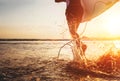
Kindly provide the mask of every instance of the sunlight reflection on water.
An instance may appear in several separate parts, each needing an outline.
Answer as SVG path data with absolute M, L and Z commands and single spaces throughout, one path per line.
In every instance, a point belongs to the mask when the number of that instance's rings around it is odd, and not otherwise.
M 120 41 L 118 40 L 117 40 L 113 42 L 116 48 L 120 48 Z
M 64 67 L 60 65 L 63 63 L 64 65 L 66 61 L 60 61 L 60 63 L 57 62 L 59 61 L 50 61 L 50 58 L 57 57 L 60 47 L 64 45 L 64 44 L 68 42 L 69 41 L 0 41 L 0 58 L 1 56 L 0 63 L 1 67 L 7 67 L 11 66 L 12 68 L 17 67 L 19 66 L 21 71 L 21 66 L 26 67 L 24 66 L 30 65 L 34 63 L 35 64 L 34 66 L 39 68 L 43 66 L 45 67 L 43 68 L 39 69 L 44 71 L 42 72 L 46 77 L 50 77 L 51 75 L 54 78 L 55 77 L 63 79 L 64 78 L 65 81 L 99 81 L 107 81 L 100 78 L 98 78 L 92 77 L 88 75 L 87 76 L 81 75 L 73 75 L 74 74 L 64 72 L 64 70 L 60 68 L 65 68 L 66 64 Z M 85 52 L 87 58 L 93 60 L 93 59 L 97 59 L 100 56 L 104 54 L 111 49 L 114 45 L 113 41 L 82 41 L 88 46 L 86 52 L 86 54 Z M 67 45 L 61 50 L 60 57 L 62 59 L 72 60 L 73 58 L 72 50 L 71 50 L 70 46 Z M 66 77 L 63 76 L 62 73 L 66 76 L 66 74 L 72 75 L 70 76 L 72 77 L 68 77 L 68 80 L 65 80 Z M 39 76 L 42 76 L 40 71 L 39 73 L 38 71 Z M 45 80 L 48 81 L 58 81 L 56 80 Z M 119 41 L 116 43 L 115 41 L 115 45 L 116 44 L 120 44 Z M 69 78 L 74 77 L 74 76 L 76 77 L 71 79 Z M 25 72 L 27 71 L 25 68 Z M 55 74 L 59 74 L 59 76 L 57 75 Z M 13 72 L 14 74 L 14 69 Z M 33 66 L 32 68 L 34 68 Z M 57 67 L 57 71 L 56 69 Z M 53 74 L 51 74 L 52 72 Z M 54 77 L 53 76 L 54 75 Z
M 3 52 L 8 55 L 9 54 L 17 53 L 18 54 L 29 54 L 27 53 L 34 54 L 35 57 L 40 56 L 43 58 L 53 57 L 57 57 L 58 53 L 59 50 L 61 46 L 62 46 L 69 41 L 0 41 L 0 53 L 4 53 Z M 111 41 L 82 41 L 87 45 L 87 49 L 85 53 L 87 58 L 90 59 L 96 59 L 100 56 L 104 54 L 105 54 L 105 52 L 109 51 L 111 47 L 115 44 L 117 48 L 120 46 L 120 41 L 113 41 L 115 42 Z M 73 57 L 72 50 L 70 46 L 67 45 L 63 48 L 62 49 L 60 54 L 60 58 L 69 59 L 73 59 Z M 4 49 L 6 50 L 3 50 Z

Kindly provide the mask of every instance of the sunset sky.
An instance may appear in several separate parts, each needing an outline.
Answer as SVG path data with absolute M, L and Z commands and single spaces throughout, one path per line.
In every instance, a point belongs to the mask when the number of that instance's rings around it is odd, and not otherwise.
M 55 3 L 54 0 L 0 0 L 0 38 L 32 38 L 43 39 L 47 39 L 66 38 L 70 38 L 70 33 L 69 35 L 68 27 L 66 22 L 65 13 L 66 4 L 64 3 Z M 84 31 L 83 36 L 96 37 L 120 37 L 120 2 L 119 2 L 116 4 L 108 10 L 99 16 L 88 22 L 87 25 L 85 32 Z M 85 23 L 82 23 L 79 28 L 78 33 L 80 34 L 84 29 Z

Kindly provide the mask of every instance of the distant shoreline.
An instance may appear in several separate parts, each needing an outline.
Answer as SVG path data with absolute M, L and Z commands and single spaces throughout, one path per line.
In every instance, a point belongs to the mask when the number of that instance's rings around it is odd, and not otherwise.
M 70 41 L 72 39 L 6 39 L 2 38 L 4 39 L 0 39 L 0 41 Z M 83 38 L 80 40 L 91 41 L 109 41 L 116 40 L 120 40 L 120 38 L 116 39 L 116 38 L 111 39 L 107 38 L 102 39 L 98 38 Z
M 70 41 L 70 39 L 0 39 L 0 41 Z

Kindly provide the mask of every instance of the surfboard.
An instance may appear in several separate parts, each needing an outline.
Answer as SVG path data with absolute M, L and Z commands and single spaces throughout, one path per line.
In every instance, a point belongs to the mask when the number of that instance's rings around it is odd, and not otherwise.
M 92 19 L 98 16 L 114 5 L 114 4 L 118 2 L 120 0 L 81 0 L 81 3 L 84 10 L 84 14 L 82 20 L 82 22 L 90 21 Z

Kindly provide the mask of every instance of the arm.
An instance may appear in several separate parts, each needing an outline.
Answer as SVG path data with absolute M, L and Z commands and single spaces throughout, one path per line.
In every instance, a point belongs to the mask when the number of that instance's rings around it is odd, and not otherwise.
M 66 2 L 66 0 L 55 0 L 55 2 Z

